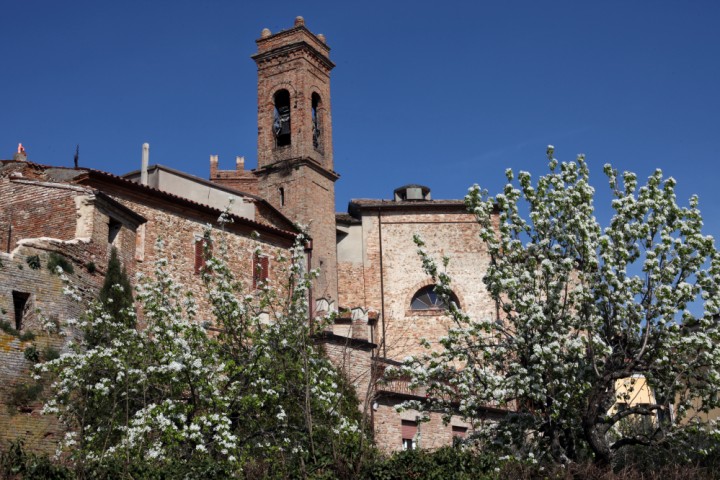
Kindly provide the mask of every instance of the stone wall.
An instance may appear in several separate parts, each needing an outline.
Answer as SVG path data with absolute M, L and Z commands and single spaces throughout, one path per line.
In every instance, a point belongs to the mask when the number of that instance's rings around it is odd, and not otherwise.
M 52 253 L 61 254 L 73 267 L 74 273 L 67 275 L 70 280 L 87 299 L 94 297 L 103 282 L 103 275 L 98 269 L 93 273 L 89 272 L 83 262 L 76 260 L 83 257 L 82 250 L 87 243 L 65 243 L 54 241 L 26 241 L 11 254 L 0 254 L 0 320 L 8 322 L 15 328 L 15 306 L 13 300 L 13 291 L 29 295 L 25 311 L 18 334 L 25 335 L 32 331 L 36 338 L 24 341 L 16 335 L 0 330 L 0 434 L 0 446 L 4 446 L 8 441 L 23 438 L 27 448 L 33 451 L 53 452 L 63 431 L 55 417 L 41 415 L 42 401 L 47 392 L 47 379 L 42 380 L 43 390 L 19 403 L 21 389 L 31 388 L 39 383 L 31 378 L 33 362 L 25 357 L 24 351 L 33 345 L 40 353 L 41 359 L 53 349 L 57 354 L 66 351 L 68 342 L 76 335 L 73 330 L 64 329 L 62 335 L 47 332 L 42 329 L 43 321 L 62 326 L 68 319 L 79 317 L 84 310 L 84 306 L 63 293 L 64 284 L 58 275 L 47 268 Z M 28 258 L 36 256 L 39 261 L 39 269 L 29 267 Z

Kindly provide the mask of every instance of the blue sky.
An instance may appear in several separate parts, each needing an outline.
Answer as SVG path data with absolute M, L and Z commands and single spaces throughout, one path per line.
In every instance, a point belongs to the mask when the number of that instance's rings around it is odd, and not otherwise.
M 338 210 L 344 210 L 350 198 L 389 198 L 394 188 L 408 182 L 430 185 L 434 198 L 461 198 L 470 184 L 478 183 L 492 192 L 502 189 L 505 167 L 544 173 L 546 144 L 554 144 L 559 160 L 572 160 L 577 153 L 586 153 L 598 192 L 598 217 L 609 216 L 602 164 L 610 162 L 620 170 L 633 170 L 644 179 L 657 167 L 678 180 L 678 198 L 684 203 L 693 192 L 699 194 L 708 232 L 720 239 L 720 3 L 713 1 L 601 1 L 404 2 L 200 1 L 0 1 L 3 35 L 0 51 L 3 67 L 0 79 L 0 158 L 11 158 L 19 141 L 26 146 L 31 161 L 71 166 L 76 143 L 80 145 L 80 164 L 121 174 L 139 167 L 142 142 L 151 143 L 151 163 L 160 163 L 207 178 L 209 154 L 220 154 L 220 168 L 233 168 L 235 155 L 245 155 L 248 167 L 256 165 L 256 68 L 250 56 L 264 26 L 275 32 L 292 26 L 295 15 L 304 15 L 309 30 L 326 35 L 336 67 L 332 74 L 332 103 L 336 170 L 342 175 L 336 186 Z

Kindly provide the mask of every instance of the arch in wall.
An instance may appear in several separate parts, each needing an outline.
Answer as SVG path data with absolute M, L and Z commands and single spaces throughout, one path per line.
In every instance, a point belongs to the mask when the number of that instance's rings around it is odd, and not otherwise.
M 291 136 L 291 96 L 289 90 L 282 88 L 275 91 L 273 95 L 273 105 L 274 111 L 272 129 L 275 140 L 275 147 L 280 147 L 289 146 L 292 140 Z
M 445 310 L 447 306 L 437 295 L 434 291 L 435 283 L 429 279 L 414 286 L 411 293 L 406 300 L 406 309 L 412 312 L 441 312 Z M 451 293 L 451 299 L 460 309 L 463 303 L 460 299 L 460 296 L 454 289 Z

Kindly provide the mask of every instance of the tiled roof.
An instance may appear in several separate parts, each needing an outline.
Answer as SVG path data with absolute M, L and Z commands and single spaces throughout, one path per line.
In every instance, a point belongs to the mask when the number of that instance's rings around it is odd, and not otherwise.
M 140 184 L 111 173 L 99 170 L 83 167 L 76 169 L 68 167 L 59 167 L 44 165 L 27 161 L 22 163 L 32 169 L 40 171 L 53 170 L 74 170 L 79 173 L 72 179 L 75 183 L 82 184 L 90 183 L 94 180 L 105 180 L 128 189 L 169 200 L 176 204 L 182 205 L 219 216 L 224 212 L 214 207 L 191 200 L 145 185 Z M 294 239 L 297 233 L 280 229 L 273 226 L 233 214 L 228 214 L 233 221 L 253 227 L 261 231 L 271 232 L 287 239 Z
M 356 218 L 349 214 L 344 212 L 339 212 L 335 214 L 337 223 L 352 224 L 360 224 L 361 220 L 357 218 Z

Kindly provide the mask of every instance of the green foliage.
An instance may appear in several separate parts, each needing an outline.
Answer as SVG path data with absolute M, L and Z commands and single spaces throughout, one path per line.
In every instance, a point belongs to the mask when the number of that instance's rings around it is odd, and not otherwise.
M 41 383 L 31 382 L 29 383 L 19 383 L 14 386 L 9 395 L 8 407 L 11 409 L 21 410 L 29 406 L 33 402 L 37 401 L 39 399 L 44 387 Z
M 6 333 L 13 336 L 19 336 L 20 332 L 12 326 L 12 324 L 8 321 L 0 321 L 0 329 L 4 331 Z
M 62 443 L 76 471 L 90 478 L 226 478 L 243 475 L 252 478 L 351 478 L 357 476 L 370 445 L 362 426 L 358 406 L 350 389 L 317 347 L 310 332 L 322 330 L 327 318 L 308 320 L 308 291 L 316 272 L 305 273 L 302 242 L 293 249 L 291 259 L 276 257 L 278 268 L 285 267 L 286 279 L 273 288 L 266 286 L 247 294 L 226 265 L 227 250 L 223 241 L 218 241 L 219 258 L 209 259 L 202 277 L 207 286 L 207 299 L 212 311 L 212 333 L 197 319 L 194 299 L 174 283 L 160 252 L 154 277 L 140 280 L 136 296 L 143 311 L 144 329 L 136 328 L 131 299 L 122 294 L 130 290 L 112 286 L 123 282 L 119 265 L 109 269 L 102 302 L 93 303 L 77 325 L 84 340 L 71 346 L 71 352 L 38 367 L 53 378 L 53 393 L 45 404 L 45 411 L 57 414 L 71 430 Z
M 63 272 L 70 274 L 74 273 L 74 267 L 72 263 L 64 256 L 56 252 L 50 252 L 47 267 L 52 273 L 58 273 L 58 267 L 62 268 Z
M 54 462 L 46 456 L 25 452 L 23 440 L 10 442 L 6 451 L 0 451 L 0 477 L 7 480 L 19 480 L 23 479 L 32 480 L 70 480 L 75 478 L 72 472 L 65 467 Z
M 113 321 L 129 328 L 134 328 L 136 319 L 135 320 L 134 302 L 131 285 L 125 269 L 118 258 L 116 247 L 112 247 L 104 282 L 98 296 L 101 310 L 112 317 Z M 88 329 L 85 338 L 89 345 L 106 345 L 114 339 L 118 333 L 117 329 L 111 328 L 107 329 Z
M 19 336 L 19 339 L 24 342 L 31 341 L 35 339 L 36 338 L 35 334 L 31 331 L 27 330 L 28 331 L 21 332 Z
M 434 451 L 416 450 L 408 450 L 397 453 L 386 459 L 378 459 L 374 464 L 370 465 L 364 477 L 374 480 L 402 480 L 410 478 L 434 480 L 453 480 L 492 479 L 497 478 L 496 469 L 502 464 L 491 454 L 477 452 L 471 449 L 457 446 L 447 446 Z
M 35 345 L 31 345 L 24 349 L 24 358 L 29 361 L 33 363 L 37 363 L 40 359 L 40 353 Z
M 41 263 L 38 255 L 34 255 L 26 257 L 26 262 L 31 269 L 36 270 L 40 269 L 41 267 Z
M 480 236 L 490 258 L 483 282 L 498 314 L 472 319 L 451 301 L 451 279 L 443 267 L 449 266 L 447 257 L 440 266 L 424 249 L 422 239 L 416 238 L 425 271 L 437 281 L 435 290 L 446 302 L 455 325 L 439 342 L 444 347 L 407 361 L 403 370 L 415 384 L 427 385 L 430 405 L 408 402 L 408 407 L 436 409 L 448 415 L 459 409 L 453 404 L 460 397 L 459 413 L 469 422 L 479 423 L 488 404 L 513 405 L 514 412 L 495 423 L 482 423 L 475 433 L 508 456 L 567 464 L 591 459 L 608 466 L 617 450 L 627 445 L 649 446 L 662 444 L 693 415 L 719 406 L 720 366 L 720 292 L 720 257 L 711 236 L 705 235 L 697 197 L 691 197 L 686 207 L 676 203 L 675 180 L 656 170 L 642 187 L 632 172 L 619 173 L 608 164 L 603 168 L 611 190 L 613 215 L 607 226 L 601 226 L 594 212 L 595 189 L 590 183 L 590 170 L 582 154 L 573 162 L 558 162 L 551 145 L 547 149 L 549 172 L 534 180 L 528 172 L 506 171 L 507 183 L 503 191 L 491 198 L 475 184 L 466 197 L 466 206 L 478 219 Z M 641 376 L 654 391 L 648 403 L 630 404 L 628 394 L 616 390 L 616 381 Z M 635 434 L 618 427 L 630 417 L 649 419 L 641 423 L 657 426 Z M 651 420 L 666 409 L 673 402 L 678 417 L 674 423 Z M 611 410 L 617 401 L 626 403 L 628 408 Z
M 90 261 L 85 263 L 85 267 L 88 272 L 92 274 L 93 273 L 95 273 L 96 269 L 96 265 L 94 262 Z
M 42 357 L 44 361 L 51 361 L 56 359 L 60 357 L 60 351 L 52 346 L 49 345 L 43 349 L 42 352 Z
M 125 315 L 126 310 L 133 307 L 133 298 L 131 285 L 125 269 L 122 265 L 118 257 L 116 248 L 112 247 L 111 252 L 103 285 L 99 293 L 99 300 L 108 313 L 119 319 Z

